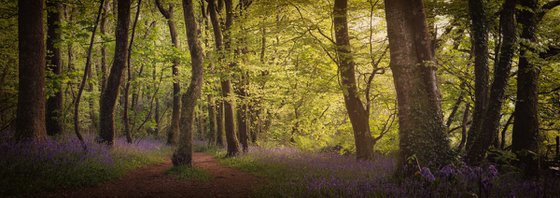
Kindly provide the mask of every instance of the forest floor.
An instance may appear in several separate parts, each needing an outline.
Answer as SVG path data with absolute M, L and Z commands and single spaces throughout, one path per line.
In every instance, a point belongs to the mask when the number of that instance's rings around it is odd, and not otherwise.
M 39 195 L 41 197 L 249 197 L 252 192 L 260 183 L 262 179 L 248 173 L 235 169 L 222 166 L 218 162 L 212 155 L 195 151 L 194 156 L 194 166 L 209 172 L 212 176 L 208 181 L 204 181 L 192 179 L 182 179 L 174 175 L 167 174 L 167 171 L 173 167 L 170 161 L 142 168 L 129 172 L 123 177 L 116 180 L 107 182 L 97 186 L 75 189 L 71 189 Z

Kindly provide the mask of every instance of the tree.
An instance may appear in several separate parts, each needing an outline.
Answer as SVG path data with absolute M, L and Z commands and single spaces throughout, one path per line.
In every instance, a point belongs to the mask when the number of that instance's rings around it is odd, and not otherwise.
M 488 80 L 489 76 L 488 69 L 488 36 L 485 9 L 482 0 L 469 0 L 468 2 L 469 14 L 471 19 L 472 43 L 475 61 L 474 63 L 475 77 L 475 97 L 473 115 L 473 120 L 468 133 L 467 142 L 467 149 L 469 149 L 474 141 L 477 133 L 479 133 L 488 99 Z
M 333 14 L 334 20 L 333 18 L 336 40 L 336 47 L 338 58 L 338 65 L 341 77 L 341 84 L 343 92 L 345 104 L 352 126 L 354 134 L 354 138 L 356 149 L 356 157 L 359 159 L 370 159 L 373 155 L 373 139 L 371 135 L 369 124 L 369 116 L 359 97 L 356 83 L 355 70 L 355 64 L 353 59 L 349 36 L 348 33 L 347 10 L 347 0 L 335 0 Z
M 471 164 L 478 164 L 484 157 L 487 149 L 493 144 L 497 137 L 497 133 L 499 125 L 501 109 L 504 98 L 505 89 L 507 85 L 508 80 L 517 39 L 515 20 L 515 10 L 516 0 L 506 0 L 503 5 L 500 17 L 500 26 L 502 30 L 502 35 L 503 39 L 498 60 L 494 70 L 494 75 L 487 106 L 483 115 L 484 119 L 481 124 L 480 130 L 475 133 L 476 137 L 470 148 L 467 148 L 467 162 Z
M 113 60 L 113 64 L 108 78 L 106 87 L 101 96 L 100 113 L 100 125 L 99 129 L 100 141 L 112 145 L 115 134 L 114 117 L 114 112 L 117 98 L 119 94 L 119 88 L 122 82 L 123 75 L 126 64 L 128 53 L 128 29 L 130 21 L 130 10 L 131 4 L 130 0 L 119 0 L 117 8 L 118 10 L 117 25 L 115 33 L 116 34 L 115 53 Z
M 184 17 L 187 35 L 188 45 L 191 57 L 192 67 L 192 73 L 190 85 L 188 86 L 187 90 L 182 96 L 182 101 L 181 122 L 182 124 L 178 148 L 174 153 L 172 159 L 174 165 L 179 166 L 183 165 L 192 166 L 192 137 L 193 129 L 194 111 L 196 106 L 196 102 L 200 96 L 203 80 L 203 60 L 202 49 L 199 40 L 198 28 L 195 19 L 192 0 L 183 0 Z
M 100 76 L 101 74 L 100 87 L 100 92 L 103 93 L 105 89 L 106 85 L 107 77 L 107 67 L 106 52 L 107 48 L 105 42 L 104 42 L 102 43 L 101 44 L 101 56 L 100 65 L 101 69 Z M 105 0 L 104 2 L 103 11 L 100 24 L 100 32 L 102 36 L 105 36 L 106 32 L 106 26 L 108 15 L 109 4 L 110 0 Z
M 40 140 L 45 138 L 46 134 L 45 111 L 45 65 L 46 67 L 43 17 L 44 1 L 40 0 L 31 1 L 18 0 L 18 31 L 19 65 L 19 79 L 17 113 L 16 122 L 16 132 L 15 136 L 18 141 L 31 140 Z
M 85 149 L 85 144 L 82 136 L 80 132 L 79 119 L 79 108 L 81 97 L 82 94 L 86 84 L 87 78 L 92 76 L 87 74 L 91 74 L 91 58 L 93 46 L 95 39 L 96 32 L 100 19 L 103 9 L 104 0 L 102 0 L 100 3 L 97 15 L 90 39 L 89 45 L 87 53 L 86 62 L 83 75 L 81 81 L 79 85 L 78 93 L 74 104 L 74 127 L 75 133 L 78 138 L 82 143 Z
M 235 156 L 240 152 L 239 143 L 236 133 L 235 113 L 234 112 L 234 98 L 231 82 L 228 76 L 226 76 L 221 79 L 222 96 L 225 98 L 222 102 L 224 109 L 223 117 L 224 121 L 224 130 L 226 135 L 227 149 L 227 156 Z M 231 0 L 226 0 L 225 3 L 226 11 L 225 34 L 222 34 L 222 32 L 218 16 L 216 3 L 212 0 L 210 0 L 208 8 L 210 14 L 211 22 L 212 23 L 216 49 L 219 55 L 219 62 L 222 64 L 226 64 L 225 55 L 230 49 L 230 35 L 229 31 L 233 22 L 233 13 Z
M 132 29 L 130 42 L 128 48 L 128 53 L 126 65 L 127 71 L 127 79 L 124 88 L 123 99 L 124 97 L 123 112 L 123 120 L 124 130 L 126 137 L 128 143 L 132 143 L 132 134 L 133 126 L 132 129 L 130 125 L 129 112 L 129 94 L 130 86 L 132 79 L 131 66 L 130 62 L 131 62 L 132 47 L 133 47 L 136 28 L 139 16 L 141 9 L 141 0 L 138 0 L 137 7 L 133 24 Z
M 173 88 L 173 105 L 172 112 L 171 125 L 167 135 L 167 144 L 172 145 L 176 143 L 176 136 L 179 132 L 180 128 L 180 111 L 181 107 L 180 94 L 180 86 L 178 81 L 178 77 L 179 69 L 178 71 L 179 62 L 179 58 L 174 58 L 172 62 Z M 177 38 L 177 31 L 174 19 L 173 18 L 173 10 L 174 6 L 171 2 L 168 9 L 164 8 L 160 0 L 156 0 L 156 4 L 158 9 L 162 15 L 166 18 L 169 29 L 172 44 L 174 48 L 179 48 L 179 44 Z
M 526 0 L 519 3 L 524 8 L 520 11 L 517 17 L 518 21 L 522 27 L 521 38 L 528 43 L 522 42 L 519 54 L 519 60 L 517 78 L 517 96 L 514 113 L 515 121 L 513 125 L 512 138 L 512 150 L 518 153 L 519 157 L 524 165 L 525 169 L 525 175 L 530 176 L 538 176 L 538 164 L 537 157 L 539 141 L 538 94 L 538 78 L 540 70 L 539 66 L 533 63 L 531 57 L 535 55 L 535 49 L 530 45 L 537 41 L 536 35 L 538 20 L 538 0 Z
M 47 3 L 47 39 L 46 43 L 47 53 L 47 69 L 52 72 L 52 76 L 49 80 L 54 84 L 52 96 L 48 97 L 46 107 L 46 129 L 48 135 L 54 135 L 61 134 L 63 130 L 62 116 L 63 108 L 63 95 L 61 83 L 59 78 L 62 73 L 61 51 L 59 45 L 61 41 L 61 36 L 62 32 L 61 28 L 63 8 L 61 2 L 50 0 Z
M 391 60 L 390 67 L 392 71 L 398 100 L 399 136 L 399 165 L 404 165 L 409 158 L 415 157 L 422 166 L 434 167 L 445 164 L 449 159 L 449 146 L 440 105 L 440 95 L 436 78 L 436 67 L 431 48 L 431 38 L 428 32 L 424 8 L 422 0 L 385 0 L 385 8 Z

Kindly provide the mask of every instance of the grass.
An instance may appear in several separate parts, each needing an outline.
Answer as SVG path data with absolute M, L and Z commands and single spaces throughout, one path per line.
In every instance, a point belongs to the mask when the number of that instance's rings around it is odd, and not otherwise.
M 213 148 L 206 148 L 205 151 L 215 156 L 220 164 L 248 172 L 266 179 L 268 181 L 256 189 L 252 197 L 459 197 L 467 195 L 475 195 L 479 197 L 554 197 L 560 195 L 560 191 L 556 187 L 560 182 L 556 176 L 538 180 L 524 180 L 515 173 L 507 173 L 501 174 L 494 165 L 479 167 L 473 167 L 462 164 L 444 166 L 440 169 L 431 170 L 424 167 L 411 177 L 396 179 L 394 176 L 395 160 L 389 157 L 379 156 L 371 161 L 357 161 L 351 156 L 342 156 L 330 153 L 318 153 L 298 151 L 290 148 L 276 148 L 272 149 L 256 148 L 251 148 L 249 153 L 233 158 L 224 158 L 225 151 Z
M 82 149 L 81 144 L 73 138 L 53 138 L 43 142 L 31 143 L 0 142 L 0 155 L 2 159 L 0 163 L 0 197 L 5 196 L 23 195 L 62 189 L 69 189 L 96 185 L 106 181 L 118 178 L 132 170 L 152 164 L 160 163 L 166 160 L 171 153 L 172 149 L 165 146 L 156 140 L 144 140 L 138 143 L 128 144 L 119 139 L 112 148 L 94 142 L 92 136 L 87 138 L 87 153 Z
M 210 181 L 212 178 L 212 174 L 205 170 L 200 168 L 194 167 L 182 166 L 178 166 L 180 167 L 173 167 L 167 171 L 167 174 L 174 175 L 182 179 L 194 180 L 206 182 Z

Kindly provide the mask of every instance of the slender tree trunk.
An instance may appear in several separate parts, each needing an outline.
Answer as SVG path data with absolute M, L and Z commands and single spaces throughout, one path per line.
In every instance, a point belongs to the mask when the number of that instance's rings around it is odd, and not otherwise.
M 504 127 L 501 132 L 501 139 L 499 147 L 500 149 L 504 149 L 506 144 L 506 133 L 509 127 L 513 121 L 514 117 L 514 113 L 513 115 L 512 113 L 506 122 L 506 123 Z
M 101 86 L 100 93 L 103 93 L 105 89 L 106 85 L 107 77 L 107 62 L 106 57 L 107 55 L 105 42 L 104 40 L 101 44 L 101 79 L 100 84 Z M 102 16 L 100 24 L 100 32 L 102 36 L 106 36 L 106 25 L 108 16 L 109 4 L 110 6 L 109 0 L 105 0 L 104 3 Z
M 240 142 L 244 153 L 248 152 L 248 135 L 250 131 L 248 117 L 248 104 L 247 106 L 248 94 L 246 88 L 244 88 L 248 86 L 248 76 L 243 72 L 243 73 L 239 83 L 238 84 L 237 94 L 241 102 L 238 106 L 237 112 L 238 130 L 239 131 L 238 136 Z
M 236 128 L 234 108 L 234 96 L 231 83 L 228 77 L 222 77 L 221 84 L 222 95 L 224 98 L 223 102 L 224 110 L 223 116 L 224 120 L 224 126 L 227 144 L 227 156 L 234 156 L 238 155 L 240 149 L 239 146 L 239 142 L 236 136 Z M 230 40 L 229 33 L 233 20 L 232 2 L 229 0 L 225 0 L 226 11 L 225 34 L 222 38 L 222 33 L 216 9 L 215 2 L 212 0 L 209 4 L 209 9 L 211 21 L 213 26 L 216 49 L 220 55 L 220 60 L 221 64 L 227 64 L 225 58 L 225 53 L 228 52 Z M 224 47 L 224 39 L 225 41 L 225 50 Z
M 43 17 L 44 1 L 38 0 L 31 2 L 23 0 L 18 0 L 18 36 L 19 58 L 19 78 L 17 116 L 16 121 L 16 132 L 15 136 L 18 141 L 31 140 L 40 140 L 45 138 L 46 134 L 45 111 L 45 69 L 46 64 L 45 57 L 46 53 L 45 49 Z
M 183 0 L 184 17 L 187 35 L 188 44 L 190 52 L 192 65 L 192 73 L 191 82 L 186 92 L 182 97 L 182 105 L 181 120 L 182 124 L 178 148 L 174 153 L 172 159 L 174 165 L 177 166 L 183 165 L 192 166 L 192 146 L 193 118 L 197 99 L 200 97 L 203 80 L 203 60 L 202 49 L 199 40 L 199 35 L 197 25 L 195 19 L 192 0 Z
M 467 103 L 465 104 L 465 108 L 462 120 L 461 134 L 461 138 L 460 143 L 457 148 L 457 152 L 461 152 L 465 145 L 467 140 L 467 128 L 469 117 L 470 105 L 471 104 Z
M 460 105 L 463 101 L 463 94 L 465 93 L 460 93 L 460 95 L 457 99 L 448 118 L 446 122 L 446 130 L 449 130 L 450 127 L 453 122 L 453 118 L 454 118 Z
M 123 115 L 123 120 L 124 130 L 126 137 L 126 139 L 128 143 L 132 143 L 132 133 L 133 126 L 131 129 L 130 125 L 129 110 L 130 112 L 129 103 L 129 96 L 128 98 L 131 83 L 132 79 L 131 66 L 131 60 L 132 48 L 133 46 L 136 27 L 138 20 L 141 8 L 141 4 L 142 0 L 138 0 L 136 13 L 132 28 L 132 30 L 130 42 L 128 48 L 128 53 L 126 66 L 127 68 L 127 80 L 124 89 L 123 98 L 124 96 Z
M 469 0 L 468 4 L 469 6 L 469 14 L 472 22 L 471 29 L 473 33 L 472 37 L 472 41 L 475 59 L 474 65 L 475 75 L 475 96 L 473 116 L 473 120 L 468 133 L 468 136 L 466 145 L 468 150 L 472 145 L 476 137 L 476 135 L 480 133 L 483 116 L 488 103 L 489 70 L 488 67 L 488 34 L 486 20 L 486 14 L 482 0 Z
M 63 110 L 63 95 L 61 83 L 58 78 L 62 74 L 61 51 L 59 45 L 61 41 L 61 35 L 62 31 L 61 28 L 63 8 L 61 3 L 50 0 L 47 3 L 47 40 L 46 44 L 47 56 L 47 69 L 51 71 L 57 78 L 47 79 L 54 82 L 54 94 L 48 98 L 46 106 L 46 126 L 47 134 L 52 136 L 53 135 L 61 134 L 63 130 L 62 118 L 61 118 Z
M 154 133 L 156 137 L 159 136 L 160 122 L 159 124 L 160 119 L 159 110 L 159 96 L 158 98 L 157 94 L 154 94 L 155 99 L 154 110 L 154 121 L 156 125 L 155 128 Z M 152 77 L 154 84 L 156 81 L 156 75 L 157 77 L 156 67 L 153 67 Z M 159 82 L 157 86 L 155 85 L 153 86 L 157 89 L 159 89 Z
M 130 0 L 119 0 L 117 8 L 118 12 L 117 27 L 115 32 L 116 36 L 115 53 L 113 61 L 113 66 L 111 67 L 111 71 L 108 78 L 106 88 L 102 94 L 100 109 L 100 125 L 99 129 L 100 137 L 100 141 L 112 145 L 114 140 L 115 133 L 114 118 L 114 112 L 117 98 L 119 94 L 119 88 L 122 82 L 123 74 L 125 70 L 128 53 L 128 29 L 130 21 L 130 10 L 131 4 Z
M 411 157 L 415 157 L 422 166 L 435 167 L 448 163 L 450 156 L 450 149 L 444 124 L 440 101 L 441 96 L 437 85 L 436 66 L 432 52 L 431 39 L 428 32 L 422 0 L 385 0 L 386 15 L 391 61 L 390 65 L 393 75 L 397 94 L 398 104 L 399 132 L 399 167 L 403 168 Z M 405 170 L 404 175 L 409 173 Z
M 502 29 L 503 39 L 498 62 L 495 66 L 494 79 L 492 84 L 487 108 L 484 114 L 484 119 L 482 123 L 480 133 L 476 134 L 476 138 L 471 147 L 467 153 L 467 161 L 471 164 L 478 164 L 484 157 L 487 149 L 493 144 L 497 136 L 498 129 L 500 118 L 500 114 L 511 66 L 512 60 L 515 50 L 516 40 L 517 42 L 515 19 L 514 20 L 516 0 L 506 0 L 502 9 L 500 19 L 500 25 Z
M 215 102 L 213 100 L 211 95 L 209 94 L 208 93 L 207 100 L 208 104 L 209 124 L 209 138 L 208 143 L 211 144 L 211 145 L 216 143 L 217 135 L 216 131 L 217 127 L 217 123 L 216 112 Z
M 355 72 L 355 65 L 351 49 L 350 40 L 348 33 L 347 10 L 347 0 L 335 0 L 333 12 L 336 42 L 336 47 L 338 58 L 338 65 L 342 81 L 341 85 L 342 87 L 346 108 L 353 128 L 357 159 L 369 159 L 373 157 L 373 140 L 369 126 L 368 114 L 361 101 L 358 94 Z
M 179 75 L 178 77 L 179 71 L 178 67 L 180 60 L 177 58 L 173 60 L 172 70 L 173 80 L 173 100 L 172 117 L 171 121 L 170 128 L 167 135 L 167 144 L 172 145 L 176 144 L 176 137 L 180 130 L 180 121 L 181 107 L 180 94 Z M 166 10 L 163 6 L 160 0 L 156 0 L 156 4 L 161 14 L 166 18 L 169 29 L 171 40 L 173 46 L 178 49 L 179 45 L 177 37 L 177 31 L 174 19 L 173 18 L 173 3 L 169 4 L 169 8 Z
M 86 64 L 84 69 L 84 73 L 80 82 L 77 96 L 74 105 L 75 103 L 74 112 L 74 127 L 75 133 L 80 141 L 81 141 L 84 148 L 85 150 L 85 143 L 82 136 L 80 132 L 79 119 L 79 108 L 81 97 L 87 81 L 88 80 L 88 76 L 91 77 L 91 75 L 88 75 L 88 71 L 92 72 L 91 71 L 91 56 L 96 33 L 97 27 L 99 23 L 102 11 L 104 0 L 100 3 L 97 15 L 92 32 L 86 58 Z
M 224 133 L 224 121 L 223 117 L 224 112 L 223 103 L 222 101 L 218 101 L 217 110 L 218 111 L 217 116 L 217 121 L 216 140 L 216 144 L 221 147 L 225 146 L 224 145 L 223 137 Z

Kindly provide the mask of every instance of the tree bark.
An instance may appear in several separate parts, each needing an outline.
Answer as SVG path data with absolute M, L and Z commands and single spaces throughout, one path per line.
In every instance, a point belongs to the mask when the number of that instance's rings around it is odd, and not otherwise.
M 101 86 L 100 93 L 103 93 L 105 89 L 106 85 L 107 77 L 107 66 L 106 53 L 107 55 L 105 42 L 103 41 L 101 44 L 101 79 L 100 84 Z M 100 25 L 100 32 L 102 36 L 105 36 L 106 32 L 106 26 L 108 15 L 109 5 L 109 0 L 105 0 L 103 7 L 103 11 L 101 20 Z
M 333 12 L 334 19 L 333 19 L 336 41 L 336 49 L 338 57 L 338 65 L 341 77 L 341 84 L 346 108 L 353 128 L 357 159 L 365 160 L 373 157 L 373 144 L 374 144 L 369 125 L 368 114 L 361 101 L 358 94 L 355 72 L 355 64 L 353 58 L 348 32 L 347 11 L 347 0 L 335 0 Z
M 112 145 L 114 140 L 115 133 L 114 118 L 114 112 L 117 98 L 119 94 L 119 88 L 122 83 L 123 74 L 125 69 L 128 53 L 128 29 L 130 21 L 130 10 L 131 4 L 130 0 L 119 0 L 117 8 L 118 12 L 117 27 L 115 32 L 116 36 L 115 51 L 113 62 L 107 83 L 106 88 L 102 94 L 100 109 L 100 122 L 99 133 L 100 137 L 99 141 Z
M 223 137 L 225 132 L 224 131 L 224 108 L 223 103 L 222 101 L 218 101 L 217 110 L 218 111 L 217 116 L 217 125 L 216 136 L 217 136 L 216 140 L 216 144 L 221 147 L 225 146 L 224 145 Z
M 217 135 L 216 131 L 217 127 L 216 109 L 215 104 L 210 94 L 209 93 L 207 97 L 208 99 L 208 103 L 209 123 L 209 133 L 208 144 L 212 145 L 216 143 Z
M 179 58 L 174 58 L 172 65 L 173 87 L 173 100 L 172 117 L 171 121 L 170 128 L 167 135 L 167 144 L 172 145 L 176 144 L 176 137 L 180 130 L 180 115 L 181 107 L 180 94 L 179 75 L 178 77 L 179 72 L 178 68 L 179 64 Z M 171 2 L 167 11 L 163 6 L 160 0 L 156 0 L 156 4 L 161 14 L 166 18 L 169 29 L 172 44 L 175 48 L 179 49 L 179 44 L 177 38 L 177 31 L 174 19 L 173 18 L 173 10 L 174 6 Z
M 123 114 L 124 128 L 125 136 L 126 134 L 126 139 L 128 143 L 132 143 L 132 133 L 133 127 L 131 128 L 130 126 L 129 109 L 129 96 L 128 98 L 131 83 L 132 79 L 131 66 L 131 60 L 132 48 L 133 46 L 136 27 L 138 20 L 141 8 L 141 0 L 138 0 L 136 13 L 135 14 L 135 18 L 133 23 L 131 37 L 130 42 L 128 48 L 128 53 L 126 66 L 127 68 L 127 80 L 124 89 L 123 98 L 124 96 Z
M 183 0 L 184 17 L 187 35 L 188 44 L 190 52 L 192 65 L 192 71 L 191 82 L 186 92 L 182 97 L 182 106 L 181 119 L 182 125 L 178 148 L 174 153 L 172 159 L 174 165 L 177 166 L 183 165 L 192 166 L 192 138 L 194 114 L 197 99 L 200 97 L 203 79 L 203 60 L 202 49 L 199 40 L 199 35 L 197 25 L 195 19 L 192 0 Z
M 487 150 L 494 142 L 496 138 L 500 119 L 500 114 L 511 66 L 512 60 L 515 50 L 516 40 L 517 42 L 515 19 L 514 20 L 516 0 L 506 0 L 504 3 L 500 18 L 500 25 L 502 29 L 503 39 L 498 62 L 495 66 L 494 79 L 491 88 L 488 102 L 488 106 L 485 111 L 484 116 L 480 130 L 467 154 L 467 162 L 474 165 L 478 164 L 483 158 Z
M 512 150 L 517 153 L 519 158 L 525 169 L 525 175 L 534 177 L 538 175 L 538 163 L 535 154 L 538 154 L 539 140 L 538 100 L 538 80 L 540 68 L 537 64 L 532 63 L 530 58 L 532 54 L 535 54 L 535 50 L 529 45 L 522 42 L 520 50 L 517 78 L 517 97 L 514 114 L 515 120 L 512 133 Z M 536 32 L 538 21 L 537 15 L 538 9 L 538 0 L 526 0 L 518 2 L 526 9 L 521 10 L 517 18 L 522 27 L 521 38 L 526 40 L 531 43 L 537 42 Z
M 47 3 L 47 39 L 46 43 L 47 57 L 47 69 L 53 73 L 53 77 L 47 80 L 54 81 L 54 84 L 53 90 L 54 94 L 48 98 L 46 106 L 46 126 L 47 134 L 51 136 L 61 134 L 63 130 L 62 118 L 61 118 L 63 110 L 63 95 L 61 83 L 59 78 L 62 74 L 61 51 L 59 45 L 61 41 L 61 36 L 62 32 L 61 27 L 63 10 L 62 3 L 50 0 Z
M 227 156 L 237 156 L 240 150 L 239 143 L 236 134 L 236 130 L 235 115 L 234 111 L 235 107 L 234 100 L 234 96 L 229 75 L 221 78 L 221 85 L 222 95 L 224 98 L 223 102 L 224 110 L 224 127 L 226 136 L 227 148 Z M 225 34 L 222 34 L 217 12 L 215 2 L 212 0 L 209 4 L 209 9 L 212 26 L 213 26 L 216 49 L 219 54 L 219 59 L 223 67 L 226 63 L 225 53 L 230 50 L 230 29 L 233 22 L 233 17 L 232 4 L 231 0 L 226 0 L 225 3 L 226 11 Z
M 18 141 L 41 140 L 45 138 L 46 134 L 45 111 L 45 69 L 46 64 L 45 57 L 46 53 L 45 49 L 43 20 L 44 0 L 38 0 L 31 2 L 23 0 L 18 0 L 18 21 L 19 75 L 18 100 L 15 137 Z
M 437 84 L 435 63 L 431 48 L 431 38 L 428 32 L 422 0 L 385 0 L 386 16 L 391 60 L 390 67 L 392 71 L 397 94 L 399 126 L 399 168 L 404 168 L 408 160 L 412 157 L 416 158 L 422 166 L 435 167 L 448 163 L 450 156 L 450 149 L 444 124 L 440 103 L 441 98 Z M 404 175 L 409 173 L 405 170 Z
M 79 85 L 78 93 L 74 104 L 74 127 L 75 133 L 81 142 L 85 149 L 86 145 L 80 132 L 79 119 L 79 108 L 81 97 L 82 94 L 86 84 L 87 78 L 92 76 L 87 74 L 91 72 L 91 56 L 97 28 L 97 26 L 99 23 L 100 18 L 102 11 L 104 0 L 100 3 L 97 15 L 92 32 L 92 34 L 90 38 L 90 41 L 87 53 L 86 62 L 83 75 L 81 81 Z
M 475 76 L 475 96 L 473 116 L 473 120 L 469 130 L 466 146 L 467 150 L 470 149 L 476 137 L 476 135 L 480 133 L 482 121 L 488 102 L 489 71 L 488 66 L 488 34 L 486 20 L 486 14 L 482 0 L 469 0 L 468 2 L 470 18 L 472 23 L 471 28 L 472 34 L 472 42 L 475 60 L 474 64 Z
M 469 117 L 470 105 L 471 104 L 467 103 L 465 104 L 465 108 L 462 120 L 461 133 L 461 138 L 460 143 L 457 148 L 457 152 L 461 152 L 465 145 L 467 140 L 467 128 Z

